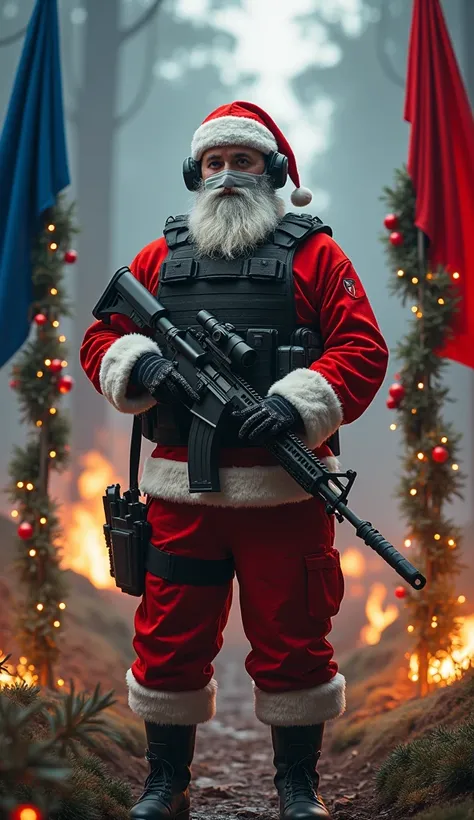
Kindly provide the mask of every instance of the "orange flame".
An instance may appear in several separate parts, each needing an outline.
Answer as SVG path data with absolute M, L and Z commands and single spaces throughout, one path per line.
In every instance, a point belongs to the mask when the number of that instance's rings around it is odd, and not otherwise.
M 363 577 L 366 572 L 366 560 L 361 551 L 353 547 L 350 547 L 341 554 L 341 567 L 343 572 L 346 577 L 359 578 Z
M 461 626 L 459 634 L 452 636 L 452 646 L 450 651 L 439 650 L 433 655 L 429 655 L 427 681 L 431 684 L 437 684 L 442 686 L 450 685 L 463 676 L 464 672 L 474 665 L 474 615 L 456 619 Z M 416 683 L 419 676 L 419 660 L 416 653 L 412 653 L 410 657 L 408 677 Z
M 84 469 L 78 480 L 78 489 L 81 501 L 64 510 L 63 522 L 65 546 L 62 565 L 86 576 L 97 587 L 114 587 L 115 583 L 110 575 L 108 555 L 103 534 L 104 512 L 102 499 L 106 486 L 117 482 L 116 471 L 109 461 L 98 451 L 90 451 L 82 457 Z
M 383 583 L 374 583 L 371 587 L 366 605 L 366 613 L 369 623 L 363 627 L 360 633 L 360 638 L 365 644 L 374 645 L 380 641 L 382 632 L 399 617 L 399 610 L 397 606 L 393 604 L 389 604 L 384 611 L 382 606 L 387 594 L 387 589 Z

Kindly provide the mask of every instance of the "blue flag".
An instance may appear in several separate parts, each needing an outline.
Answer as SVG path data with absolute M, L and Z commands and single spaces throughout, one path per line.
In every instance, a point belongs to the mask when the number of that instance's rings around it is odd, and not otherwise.
M 54 205 L 58 193 L 70 183 L 65 138 L 60 65 L 58 16 L 56 0 L 37 0 L 28 28 L 0 142 L 0 366 L 6 363 L 25 341 L 29 332 L 29 309 L 32 299 L 32 274 L 31 253 L 36 234 L 41 228 L 41 216 L 44 211 Z

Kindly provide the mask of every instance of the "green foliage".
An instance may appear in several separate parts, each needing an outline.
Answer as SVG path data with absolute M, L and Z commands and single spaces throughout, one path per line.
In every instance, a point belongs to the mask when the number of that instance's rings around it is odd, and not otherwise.
M 376 781 L 376 790 L 380 806 L 390 806 L 395 809 L 404 811 L 460 796 L 471 795 L 474 791 L 474 720 L 452 728 L 439 727 L 410 743 L 396 747 L 377 772 Z
M 48 320 L 40 327 L 34 323 L 30 337 L 16 358 L 12 371 L 13 384 L 18 396 L 21 422 L 30 425 L 25 445 L 15 447 L 9 468 L 10 482 L 7 492 L 17 511 L 17 522 L 29 522 L 33 528 L 33 536 L 27 540 L 18 539 L 18 556 L 16 564 L 26 597 L 18 608 L 18 637 L 23 653 L 37 669 L 41 683 L 54 686 L 52 667 L 58 656 L 57 637 L 62 621 L 57 605 L 65 599 L 66 589 L 60 569 L 57 549 L 61 533 L 57 513 L 57 505 L 49 496 L 48 485 L 50 470 L 62 471 L 67 464 L 68 454 L 69 421 L 60 408 L 61 395 L 58 388 L 58 380 L 65 372 L 53 373 L 45 363 L 49 360 L 66 361 L 67 352 L 60 324 L 61 318 L 71 315 L 70 306 L 64 294 L 64 252 L 69 249 L 72 234 L 76 232 L 72 224 L 72 206 L 66 206 L 61 196 L 55 206 L 44 214 L 43 224 L 32 249 L 33 273 L 33 299 L 30 309 L 30 318 L 42 313 Z
M 344 751 L 349 748 L 359 745 L 363 739 L 366 733 L 366 727 L 363 721 L 356 723 L 349 724 L 341 728 L 334 736 L 331 745 L 331 751 L 338 753 Z
M 94 736 L 99 733 L 110 741 L 124 745 L 122 737 L 109 726 L 102 713 L 113 703 L 112 692 L 101 694 L 98 686 L 90 697 L 83 693 L 77 694 L 72 686 L 70 692 L 45 700 L 36 686 L 28 687 L 24 685 L 7 687 L 0 691 L 0 810 L 9 811 L 21 802 L 33 802 L 53 820 L 125 820 L 132 801 L 129 786 L 117 778 L 111 776 L 105 764 L 89 749 L 104 753 Z
M 463 801 L 457 804 L 447 804 L 433 807 L 416 815 L 416 820 L 474 820 L 474 800 Z
M 432 270 L 418 257 L 418 231 L 415 225 L 416 196 L 406 168 L 396 171 L 394 188 L 385 188 L 383 199 L 398 219 L 397 229 L 404 235 L 403 245 L 394 246 L 383 236 L 392 272 L 390 283 L 391 293 L 399 296 L 403 304 L 411 308 L 412 314 L 407 333 L 397 346 L 396 355 L 400 363 L 400 381 L 406 392 L 396 412 L 403 439 L 402 473 L 397 492 L 402 513 L 408 525 L 406 534 L 413 546 L 413 561 L 427 577 L 428 582 L 423 591 L 408 591 L 407 604 L 414 627 L 415 649 L 421 659 L 442 651 L 449 655 L 460 626 L 457 616 L 461 615 L 455 592 L 455 578 L 464 567 L 460 559 L 461 530 L 445 513 L 444 508 L 456 498 L 461 498 L 465 477 L 458 468 L 461 436 L 442 418 L 445 402 L 451 401 L 442 380 L 447 361 L 435 354 L 451 334 L 451 324 L 457 309 L 458 297 L 452 277 L 443 269 Z M 444 464 L 436 463 L 431 456 L 435 446 L 444 446 L 450 455 Z M 431 626 L 433 616 L 437 624 L 436 629 Z

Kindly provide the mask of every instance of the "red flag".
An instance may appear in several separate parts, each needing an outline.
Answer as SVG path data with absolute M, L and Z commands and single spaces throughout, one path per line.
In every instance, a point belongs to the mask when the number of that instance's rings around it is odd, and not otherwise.
M 474 369 L 474 120 L 446 26 L 439 0 L 414 0 L 413 15 L 410 38 L 407 85 L 404 117 L 411 125 L 408 168 L 416 193 L 416 225 L 430 238 L 429 260 L 432 267 L 441 264 L 451 273 L 463 299 L 453 325 L 454 337 L 437 353 Z

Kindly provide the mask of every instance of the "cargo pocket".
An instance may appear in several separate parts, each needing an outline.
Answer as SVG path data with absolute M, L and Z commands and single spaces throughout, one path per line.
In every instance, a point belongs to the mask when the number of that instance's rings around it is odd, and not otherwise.
M 331 548 L 323 553 L 312 554 L 304 556 L 306 567 L 308 612 L 310 616 L 320 620 L 332 617 L 338 613 L 344 594 L 344 579 L 340 563 L 340 555 L 337 549 Z

